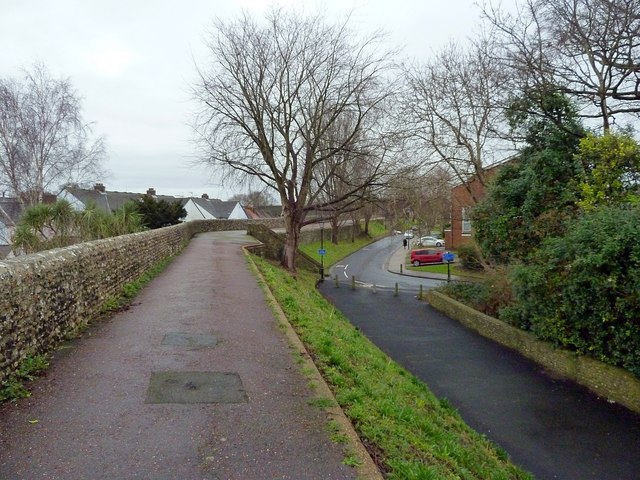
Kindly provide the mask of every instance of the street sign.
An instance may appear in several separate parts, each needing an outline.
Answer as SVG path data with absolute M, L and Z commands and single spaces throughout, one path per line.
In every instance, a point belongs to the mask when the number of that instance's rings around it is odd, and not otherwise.
M 326 253 L 326 249 L 319 249 L 318 252 L 319 255 L 325 255 Z
M 446 252 L 443 256 L 443 260 L 447 262 L 452 262 L 454 259 L 454 254 L 450 253 L 451 252 Z

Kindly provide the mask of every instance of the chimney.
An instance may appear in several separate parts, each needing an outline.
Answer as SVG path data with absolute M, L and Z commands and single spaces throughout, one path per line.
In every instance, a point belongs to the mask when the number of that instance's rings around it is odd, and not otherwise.
M 209 199 L 209 198 L 208 194 L 204 193 L 203 193 L 201 197 L 201 198 L 205 199 Z
M 94 186 L 94 190 L 98 192 L 104 193 L 106 189 L 103 183 L 96 183 Z
M 146 193 L 146 195 L 152 196 L 156 196 L 156 190 L 153 188 L 149 188 Z

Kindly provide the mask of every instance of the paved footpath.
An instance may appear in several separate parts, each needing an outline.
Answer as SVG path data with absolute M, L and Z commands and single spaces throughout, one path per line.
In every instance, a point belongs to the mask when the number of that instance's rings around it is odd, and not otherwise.
M 228 233 L 198 235 L 185 251 L 135 299 L 133 306 L 102 325 L 92 329 L 57 361 L 44 377 L 36 382 L 32 397 L 0 407 L 0 479 L 183 479 L 355 479 L 355 470 L 342 464 L 342 448 L 328 439 L 325 413 L 307 403 L 311 393 L 248 266 L 239 246 L 251 239 L 244 234 Z M 218 403 L 187 403 L 213 401 Z

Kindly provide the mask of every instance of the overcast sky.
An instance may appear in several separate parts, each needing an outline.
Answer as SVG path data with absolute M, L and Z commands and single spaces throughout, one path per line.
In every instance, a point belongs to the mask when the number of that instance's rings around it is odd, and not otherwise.
M 193 137 L 189 124 L 195 106 L 190 99 L 190 86 L 195 78 L 195 64 L 206 58 L 204 43 L 214 18 L 234 18 L 244 9 L 259 16 L 272 5 L 272 1 L 250 0 L 0 0 L 0 76 L 20 76 L 20 67 L 28 67 L 37 61 L 44 62 L 54 77 L 69 77 L 83 100 L 83 114 L 86 121 L 94 122 L 94 132 L 106 137 L 109 153 L 106 168 L 111 174 L 104 182 L 108 190 L 141 192 L 153 186 L 159 194 L 186 196 L 207 193 L 211 196 L 226 199 L 239 189 L 221 184 L 215 173 L 191 166 L 195 150 L 191 142 Z M 304 6 L 304 10 L 315 11 L 320 7 L 332 18 L 342 19 L 352 10 L 352 27 L 370 33 L 381 28 L 387 32 L 391 43 L 404 47 L 403 56 L 424 59 L 447 42 L 472 36 L 479 24 L 479 11 L 472 0 L 352 0 L 309 2 L 288 0 L 276 2 L 281 6 Z

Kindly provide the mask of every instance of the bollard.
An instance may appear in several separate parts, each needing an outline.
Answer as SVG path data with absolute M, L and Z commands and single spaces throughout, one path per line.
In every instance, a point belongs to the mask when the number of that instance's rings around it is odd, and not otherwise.
M 352 290 L 355 290 L 356 286 L 355 285 L 355 276 L 352 276 L 351 279 L 351 286 Z
M 419 292 L 418 299 L 421 300 L 423 299 L 423 286 L 421 283 L 419 287 Z
M 400 264 L 400 272 L 402 275 L 403 271 L 403 264 Z
M 375 281 L 372 286 L 372 291 L 374 294 L 377 293 Z
M 397 281 L 395 284 L 395 289 L 394 296 L 398 296 L 399 294 L 399 289 Z
M 335 288 L 339 288 L 339 279 L 337 273 L 335 276 Z

